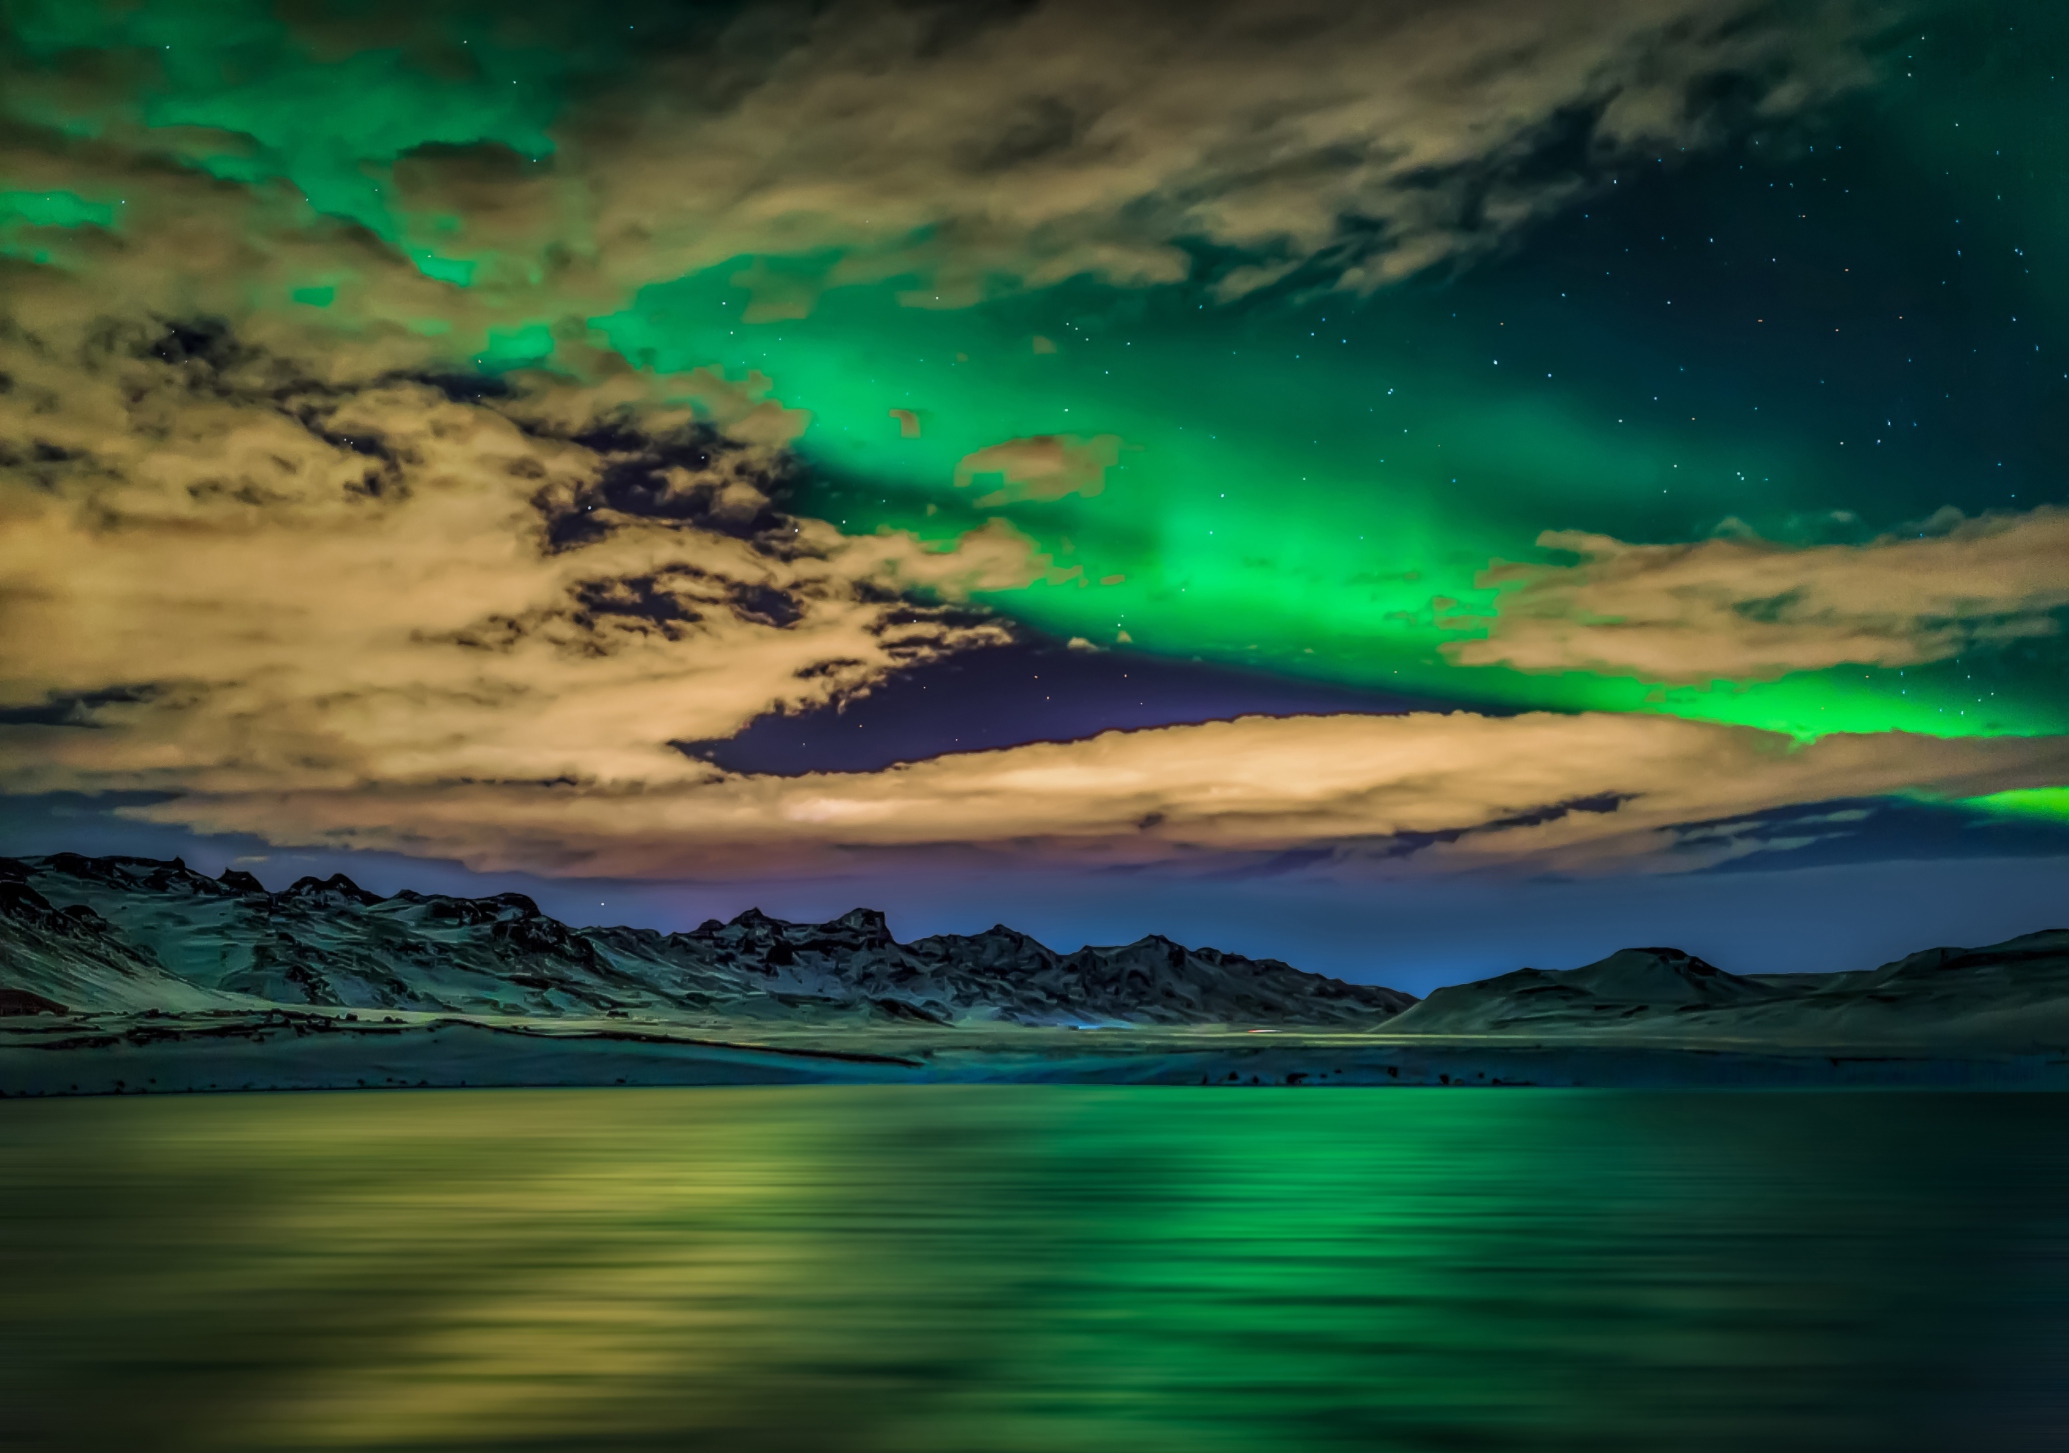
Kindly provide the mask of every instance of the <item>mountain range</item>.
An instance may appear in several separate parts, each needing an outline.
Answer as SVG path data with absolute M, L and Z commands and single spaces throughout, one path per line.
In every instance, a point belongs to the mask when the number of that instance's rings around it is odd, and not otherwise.
M 792 924 L 753 910 L 679 934 L 624 927 L 574 928 L 544 914 L 521 893 L 473 899 L 406 891 L 383 898 L 340 876 L 302 879 L 276 893 L 238 869 L 210 878 L 177 861 L 61 855 L 0 862 L 0 985 L 70 1009 L 186 1012 L 277 1005 L 541 1019 L 630 1018 L 700 1022 L 833 1021 L 947 1023 L 980 1019 L 1032 1025 L 1175 1025 L 1225 1023 L 1374 1027 L 1414 1003 L 1413 996 L 1151 936 L 1127 945 L 1059 953 L 1006 926 L 897 943 L 880 912 L 859 908 L 823 924 Z
M 1850 1083 L 2069 1085 L 2069 930 L 2045 930 L 1984 948 L 1933 948 L 1878 967 L 1818 974 L 1733 974 L 1675 948 L 1628 948 L 1575 970 L 1519 970 L 1414 996 L 1159 937 L 1062 953 L 1008 927 L 897 942 L 880 912 L 859 908 L 823 924 L 786 923 L 755 910 L 683 932 L 565 925 L 516 892 L 477 899 L 406 891 L 382 897 L 337 874 L 271 891 L 243 870 L 209 877 L 177 861 L 62 854 L 0 861 L 0 1094 L 404 1084 L 740 1083 L 851 1077 L 1149 1080 L 1174 1083 L 1803 1083 L 1832 1075 Z

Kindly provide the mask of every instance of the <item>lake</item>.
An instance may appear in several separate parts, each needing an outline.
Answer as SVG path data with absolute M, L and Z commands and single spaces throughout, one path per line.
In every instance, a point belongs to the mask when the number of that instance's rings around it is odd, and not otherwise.
M 2069 1435 L 2069 1098 L 2042 1095 L 1498 1090 L 938 1087 L 412 1092 L 0 1102 L 0 1446 L 40 1449 L 725 1450 L 1041 1453 L 1081 1450 L 1901 1450 L 2061 1449 Z

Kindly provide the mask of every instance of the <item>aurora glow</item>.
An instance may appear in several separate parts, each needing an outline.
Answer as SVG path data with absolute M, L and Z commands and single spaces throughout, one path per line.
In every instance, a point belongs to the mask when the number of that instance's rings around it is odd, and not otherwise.
M 874 789 L 811 755 L 710 780 L 678 751 L 876 695 L 910 716 L 950 662 L 1014 639 L 1272 680 L 1290 703 L 1346 692 L 1347 710 L 1664 717 L 1757 730 L 1762 758 L 1830 740 L 1827 784 L 1703 798 L 1688 822 L 1624 819 L 1669 793 L 1541 763 L 1471 810 L 1412 794 L 1367 824 L 1173 837 L 1173 853 L 1316 853 L 1352 881 L 1403 843 L 1511 840 L 1552 820 L 1685 853 L 1707 826 L 1820 803 L 1933 803 L 1961 824 L 2065 822 L 2069 569 L 2055 542 L 2069 469 L 2069 18 L 2047 3 L 1808 5 L 1785 17 L 1733 0 L 1208 7 L 1195 22 L 1167 8 L 622 3 L 597 6 L 16 0 L 0 33 L 0 310 L 51 399 L 141 364 L 234 469 L 154 482 L 89 441 L 145 426 L 84 419 L 60 439 L 27 404 L 0 423 L 11 519 L 78 505 L 63 546 L 90 558 L 88 516 L 163 523 L 235 499 L 244 530 L 303 518 L 281 501 L 327 471 L 386 470 L 364 511 L 430 508 L 423 440 L 489 429 L 521 479 L 570 480 L 550 549 L 611 537 L 620 555 L 555 585 L 573 605 L 481 604 L 485 625 L 427 609 L 408 648 L 614 654 L 596 621 L 677 654 L 648 721 L 598 741 L 578 674 L 476 682 L 462 659 L 292 688 L 225 641 L 180 670 L 151 650 L 76 671 L 23 655 L 4 672 L 8 792 L 137 793 L 125 811 L 262 846 L 405 851 L 496 870 L 668 879 L 710 871 L 733 849 L 697 838 L 720 797 L 622 850 L 544 828 L 527 792 L 747 792 L 746 780 L 824 772 L 832 785 L 782 811 L 847 823 Z M 1109 671 L 1059 730 L 976 733 L 986 747 L 1215 718 L 1210 706 L 1156 711 Z M 395 567 L 426 600 L 489 575 L 510 502 L 480 504 L 483 555 Z M 961 840 L 918 822 L 902 837 L 824 840 L 756 873 L 803 882 L 847 849 L 937 851 Z M 1003 843 L 1107 841 L 1091 806 L 998 829 Z M 381 593 L 378 551 L 360 571 L 279 610 L 280 623 Z M 452 728 L 425 704 L 501 693 L 511 729 Z M 1597 849 L 1557 834 L 1513 863 L 1584 872 Z M 853 605 L 819 648 L 791 628 L 835 595 Z M 309 460 L 254 441 L 286 417 L 311 431 Z M 819 571 L 757 574 L 793 535 Z M 1910 752 L 1913 735 L 1949 745 L 1869 770 L 1847 753 Z M 650 483 L 611 483 L 635 439 Z M 293 740 L 224 724 L 309 721 Z M 1179 823 L 1152 785 L 1135 818 Z M 708 551 L 670 575 L 668 538 Z M 256 545 L 287 578 L 298 544 Z M 99 601 L 99 618 L 126 623 L 147 607 Z M 509 803 L 455 807 L 503 783 Z

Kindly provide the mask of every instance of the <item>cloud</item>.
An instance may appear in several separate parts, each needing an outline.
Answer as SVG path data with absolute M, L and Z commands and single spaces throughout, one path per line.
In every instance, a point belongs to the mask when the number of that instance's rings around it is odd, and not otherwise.
M 2028 513 L 1965 519 L 1950 511 L 1910 534 L 1887 536 L 1862 545 L 1795 547 L 1744 536 L 1673 545 L 1636 545 L 1578 532 L 1546 532 L 1537 544 L 1583 557 L 1573 565 L 1497 564 L 1478 583 L 1502 591 L 1484 639 L 1451 642 L 1444 650 L 1463 665 L 1507 664 L 1528 671 L 1607 671 L 1668 683 L 1761 678 L 1851 662 L 1898 667 L 1949 658 L 1980 644 L 2057 633 L 2069 593 L 2069 510 L 2044 506 Z
M 1937 739 L 1900 734 L 1830 735 L 1806 746 L 1760 730 L 1642 714 L 1486 716 L 1458 714 L 1243 719 L 948 756 L 872 773 L 771 777 L 730 776 L 685 765 L 673 778 L 636 784 L 471 782 L 369 790 L 215 793 L 168 801 L 141 814 L 212 831 L 254 832 L 282 844 L 391 848 L 456 858 L 478 868 L 657 878 L 834 869 L 891 854 L 1117 866 L 1158 864 L 1213 871 L 1299 862 L 1311 869 L 1359 875 L 1380 867 L 1593 869 L 1700 867 L 1749 848 L 1722 839 L 1678 847 L 1673 827 L 1746 815 L 1790 804 L 1903 793 L 1959 798 L 2060 780 L 2069 763 L 2069 742 L 2059 738 Z
M 964 596 L 1072 576 L 1001 522 L 937 547 L 899 533 L 852 539 L 786 507 L 804 417 L 759 376 L 640 374 L 600 347 L 584 320 L 623 307 L 641 286 L 728 264 L 760 321 L 804 317 L 830 289 L 890 283 L 914 306 L 949 307 L 1087 274 L 1128 286 L 1188 277 L 1201 250 L 1237 256 L 1222 295 L 1299 276 L 1359 289 L 1492 252 L 1614 172 L 1811 106 L 1867 78 L 1861 47 L 1891 8 L 1845 0 L 1205 0 L 1199 3 L 633 5 L 639 39 L 604 39 L 589 9 L 515 4 L 472 39 L 452 8 L 234 5 L 184 10 L 173 48 L 147 6 L 53 6 L 0 34 L 0 190 L 21 196 L 0 226 L 0 717 L 0 791 L 162 789 L 157 816 L 293 842 L 356 842 L 501 866 L 653 876 L 935 849 L 1186 864 L 1316 851 L 1331 860 L 1575 863 L 1659 854 L 1663 827 L 1799 800 L 1898 791 L 2005 791 L 2059 779 L 2053 744 L 1830 738 L 1798 750 L 1755 732 L 1643 716 L 1254 720 L 943 759 L 873 775 L 782 780 L 723 776 L 668 744 L 726 736 L 756 715 L 863 691 L 887 672 L 1000 636 Z M 1483 659 L 1558 661 L 1573 619 L 1652 558 L 1609 540 L 1581 566 L 1516 580 Z M 957 483 L 1000 476 L 980 505 L 1097 494 L 1124 444 L 1106 434 L 1013 438 L 964 457 Z M 1755 627 L 1817 635 L 1847 600 L 1683 585 L 1672 564 L 1649 620 L 1692 640 Z M 470 359 L 551 348 L 554 367 L 485 380 Z M 2039 629 L 2027 597 L 1982 631 Z M 1998 549 L 1981 522 L 1941 543 Z
M 296 288 L 332 288 L 322 324 L 355 334 L 379 324 L 403 347 L 427 317 L 470 353 L 492 325 L 562 325 L 623 305 L 636 288 L 744 257 L 754 319 L 798 318 L 831 286 L 903 278 L 912 304 L 957 307 L 993 291 L 1089 274 L 1126 285 L 1183 278 L 1201 240 L 1256 258 L 1223 281 L 1224 292 L 1273 281 L 1306 262 L 1358 289 L 1485 252 L 1604 181 L 1618 163 L 1704 147 L 1746 124 L 1788 116 L 1867 79 L 1862 46 L 1896 7 L 1860 0 L 1773 7 L 1760 0 L 1246 0 L 1118 5 L 1082 0 L 982 5 L 850 0 L 821 6 L 629 7 L 627 35 L 613 41 L 588 12 L 523 4 L 469 42 L 465 15 L 383 6 L 357 30 L 326 7 L 196 9 L 172 47 L 125 7 L 86 4 L 0 39 L 0 116 L 10 189 L 74 191 L 113 218 L 104 227 L 40 228 L 13 256 L 42 258 L 27 307 L 49 315 L 88 300 L 61 279 L 91 280 L 100 308 L 149 306 L 173 316 L 279 314 Z M 265 82 L 242 85 L 199 60 L 231 48 Z
M 957 464 L 955 487 L 968 488 L 978 477 L 999 476 L 1003 487 L 976 499 L 978 507 L 988 507 L 1023 501 L 1052 501 L 1074 494 L 1090 498 L 1104 491 L 1106 471 L 1115 466 L 1125 445 L 1118 435 L 1103 434 L 1089 438 L 1072 435 L 1039 435 L 1010 440 L 969 453 Z
M 739 253 L 795 253 L 819 244 L 896 254 L 924 277 L 914 303 L 963 302 L 1004 281 L 1035 287 L 1086 272 L 1126 284 L 1172 280 L 1190 267 L 1180 242 L 1194 238 L 1276 258 L 1333 258 L 1350 285 L 1366 287 L 1496 245 L 1516 228 L 1578 196 L 1615 159 L 1712 142 L 1734 121 L 1703 98 L 1736 89 L 1751 116 L 1784 116 L 1865 78 L 1856 44 L 1882 7 L 1813 4 L 1788 11 L 1737 0 L 1254 0 L 1117 6 L 1089 0 L 1006 6 L 836 4 L 815 12 L 772 51 L 716 68 L 707 52 L 656 57 L 652 88 L 620 104 L 573 112 L 558 134 L 592 165 L 601 200 L 593 225 L 601 267 L 616 273 L 627 236 L 642 266 L 663 255 L 681 272 Z M 1580 128 L 1585 167 L 1544 164 Z M 694 214 L 670 199 L 698 198 Z
M 726 736 L 760 713 L 862 690 L 888 671 L 1003 637 L 1002 627 L 954 601 L 1058 573 L 1003 523 L 933 547 L 898 533 L 856 538 L 782 510 L 794 420 L 753 381 L 623 374 L 592 385 L 522 374 L 509 381 L 323 377 L 217 327 L 101 330 L 69 345 L 16 330 L 0 336 L 0 701 L 30 724 L 0 734 L 0 788 L 279 790 L 476 779 L 643 783 L 676 769 L 671 740 Z M 728 434 L 698 416 L 729 418 Z

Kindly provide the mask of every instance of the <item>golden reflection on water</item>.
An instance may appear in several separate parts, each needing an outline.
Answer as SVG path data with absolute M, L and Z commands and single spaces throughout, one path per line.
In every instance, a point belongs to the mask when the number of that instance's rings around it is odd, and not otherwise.
M 906 1087 L 458 1092 L 139 1099 L 0 1104 L 1 1443 L 51 1449 L 761 1449 L 1051 1453 L 1055 1450 L 2020 1448 L 2069 1446 L 2061 1373 L 2069 1237 L 2060 1110 L 2050 1097 Z

